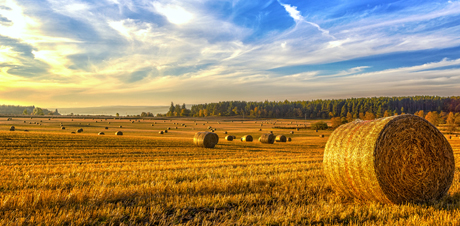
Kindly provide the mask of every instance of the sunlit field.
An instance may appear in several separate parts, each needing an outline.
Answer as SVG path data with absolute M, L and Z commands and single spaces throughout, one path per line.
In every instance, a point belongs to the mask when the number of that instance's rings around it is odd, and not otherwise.
M 448 195 L 437 203 L 421 204 L 390 205 L 371 202 L 364 202 L 339 196 L 327 182 L 322 169 L 323 149 L 332 130 L 316 131 L 303 127 L 314 121 L 294 120 L 245 120 L 228 118 L 155 120 L 149 119 L 135 119 L 134 123 L 128 119 L 58 118 L 27 118 L 0 118 L 0 225 L 23 225 L 32 224 L 55 225 L 123 224 L 160 225 L 182 224 L 187 225 L 250 225 L 254 224 L 275 225 L 460 225 L 460 194 L 458 169 Z M 193 137 L 196 132 L 207 131 L 210 125 L 220 137 L 219 142 L 213 150 L 193 146 Z M 257 142 L 260 135 L 271 131 L 292 138 L 292 142 L 267 144 Z M 449 140 L 455 152 L 457 169 L 460 143 L 459 137 L 452 136 Z M 254 142 L 241 142 L 240 137 L 248 134 L 254 136 Z M 226 141 L 224 132 L 237 137 L 235 141 Z M 157 132 L 167 129 L 167 133 L 161 135 Z M 114 134 L 118 131 L 124 132 L 121 137 Z M 15 126 L 15 131 L 9 131 L 11 126 Z M 75 132 L 80 128 L 84 130 L 80 133 Z M 106 135 L 97 135 L 102 131 Z

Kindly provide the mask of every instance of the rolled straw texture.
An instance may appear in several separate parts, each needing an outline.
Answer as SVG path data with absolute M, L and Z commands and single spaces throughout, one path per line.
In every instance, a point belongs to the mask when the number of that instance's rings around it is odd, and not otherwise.
M 233 141 L 233 136 L 229 135 L 225 137 L 225 140 L 229 141 Z
M 275 136 L 271 133 L 265 133 L 267 134 L 262 134 L 260 138 L 259 139 L 259 140 L 261 143 L 272 144 L 275 142 Z
M 217 134 L 210 132 L 197 132 L 195 135 L 193 140 L 195 145 L 200 147 L 209 148 L 214 148 L 215 146 L 218 142 L 219 138 Z
M 332 133 L 325 147 L 323 165 L 325 174 L 334 190 L 346 196 L 353 197 L 363 200 L 370 200 L 385 203 L 418 203 L 437 200 L 444 196 L 452 184 L 455 166 L 453 151 L 447 140 L 437 128 L 421 117 L 408 114 L 404 115 L 382 118 L 371 121 L 356 120 L 341 126 Z
M 286 137 L 283 135 L 277 135 L 275 139 L 276 142 L 286 142 Z

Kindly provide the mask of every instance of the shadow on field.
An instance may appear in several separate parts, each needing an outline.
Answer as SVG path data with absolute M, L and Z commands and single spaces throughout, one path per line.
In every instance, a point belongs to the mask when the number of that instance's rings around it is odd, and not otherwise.
M 439 201 L 438 202 L 428 203 L 426 205 L 434 208 L 438 210 L 460 210 L 460 192 L 456 192 L 452 194 L 448 194 Z

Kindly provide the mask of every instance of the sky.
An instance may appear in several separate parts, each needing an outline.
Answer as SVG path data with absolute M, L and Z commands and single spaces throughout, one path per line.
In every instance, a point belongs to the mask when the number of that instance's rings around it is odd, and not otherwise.
M 194 104 L 233 100 L 250 101 L 270 101 L 328 99 L 359 97 L 428 95 L 449 96 L 460 96 L 460 1 L 450 0 L 359 0 L 262 0 L 5 0 L 0 0 L 0 104 L 31 105 L 46 107 L 85 107 L 127 105 L 157 106 L 178 103 Z

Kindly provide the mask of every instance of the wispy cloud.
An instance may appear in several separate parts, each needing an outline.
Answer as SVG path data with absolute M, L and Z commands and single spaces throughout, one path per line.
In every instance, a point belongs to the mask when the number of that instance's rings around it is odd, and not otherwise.
M 401 2 L 359 4 L 355 2 L 293 1 L 268 1 L 154 0 L 105 0 L 101 1 L 75 0 L 42 0 L 36 1 L 0 0 L 0 101 L 59 106 L 78 104 L 86 106 L 120 104 L 168 104 L 171 100 L 190 103 L 241 99 L 250 100 L 332 98 L 356 96 L 429 94 L 444 95 L 458 95 L 458 52 L 460 28 L 457 22 L 460 18 L 460 3 L 456 1 L 421 1 L 417 4 Z

